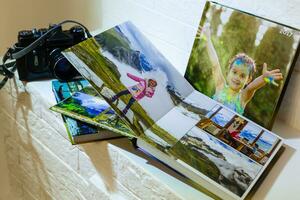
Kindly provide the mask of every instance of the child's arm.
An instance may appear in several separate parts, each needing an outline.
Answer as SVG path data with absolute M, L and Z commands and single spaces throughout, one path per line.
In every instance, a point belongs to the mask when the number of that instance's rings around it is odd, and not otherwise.
M 226 82 L 224 76 L 223 76 L 218 56 L 211 40 L 211 35 L 209 27 L 205 27 L 203 30 L 203 33 L 206 37 L 206 45 L 209 58 L 212 64 L 213 77 L 215 82 L 216 88 L 216 92 L 219 90 L 223 89 Z
M 279 69 L 277 69 L 269 71 L 267 69 L 267 65 L 268 64 L 264 63 L 263 68 L 263 73 L 249 84 L 242 92 L 242 97 L 241 95 L 243 107 L 244 106 L 252 99 L 252 98 L 257 90 L 265 86 L 267 83 L 265 80 L 265 78 L 271 78 L 274 80 L 282 80 L 283 78 L 283 76 Z
M 144 79 L 138 77 L 129 73 L 127 73 L 127 76 L 133 80 L 137 82 L 144 81 Z

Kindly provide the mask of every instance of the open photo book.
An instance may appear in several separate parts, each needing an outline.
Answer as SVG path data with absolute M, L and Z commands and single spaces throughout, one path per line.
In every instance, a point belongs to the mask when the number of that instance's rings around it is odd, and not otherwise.
M 244 199 L 253 187 L 282 145 L 282 139 L 271 132 L 225 107 L 221 104 L 195 90 L 189 83 L 143 35 L 131 22 L 125 22 L 76 45 L 64 51 L 63 54 L 90 83 L 97 92 L 101 95 L 132 131 L 138 140 L 137 144 L 160 160 L 206 189 L 218 197 L 224 199 Z

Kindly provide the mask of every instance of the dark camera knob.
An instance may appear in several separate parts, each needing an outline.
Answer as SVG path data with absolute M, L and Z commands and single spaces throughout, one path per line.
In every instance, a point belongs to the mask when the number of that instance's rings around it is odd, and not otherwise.
M 70 33 L 76 34 L 80 33 L 78 34 L 84 34 L 84 29 L 82 27 L 78 26 L 75 26 L 70 29 Z
M 33 36 L 33 32 L 28 30 L 22 30 L 24 31 L 19 31 L 18 36 L 18 38 L 32 38 Z
M 34 35 L 32 31 L 26 30 L 22 30 L 24 31 L 20 31 L 18 34 L 18 46 L 23 47 L 27 46 L 34 41 Z
M 74 36 L 73 37 L 74 44 L 76 44 L 84 40 L 85 38 L 85 32 L 83 28 L 79 26 L 75 26 L 70 29 L 70 34 Z
M 37 32 L 38 32 L 36 28 L 35 28 L 33 29 L 32 30 L 33 34 L 37 34 Z
M 45 34 L 48 30 L 49 29 L 43 28 L 39 29 L 38 31 L 40 34 L 41 35 Z

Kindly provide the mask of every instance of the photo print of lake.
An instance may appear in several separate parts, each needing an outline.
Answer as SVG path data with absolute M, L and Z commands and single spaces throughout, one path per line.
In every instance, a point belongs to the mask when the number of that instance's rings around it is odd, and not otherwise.
M 89 85 L 81 90 L 73 94 L 73 95 L 50 108 L 51 110 L 56 111 L 65 115 L 76 119 L 105 129 L 114 131 L 118 133 L 122 133 L 129 136 L 133 135 L 131 130 L 120 120 L 108 103 Z M 76 128 L 75 126 L 70 128 Z
M 82 80 L 71 81 L 67 82 L 62 82 L 57 80 L 53 80 L 52 83 L 52 89 L 55 95 L 57 102 L 60 102 L 67 98 L 68 98 L 73 95 L 72 94 L 81 90 L 85 87 L 90 86 L 87 80 L 82 79 Z M 102 129 L 98 127 L 82 122 L 78 120 L 75 120 L 72 118 L 62 115 L 64 121 L 68 130 L 68 131 L 72 136 L 76 136 L 90 134 L 95 134 L 99 133 Z
M 83 89 L 83 91 L 76 92 L 71 96 L 73 97 L 69 98 L 62 102 L 57 104 L 56 106 L 59 107 L 63 108 L 70 111 L 75 111 L 80 114 L 84 115 L 90 118 L 94 118 L 98 116 L 99 114 L 104 113 L 106 114 L 109 119 L 109 116 L 114 115 L 114 112 L 110 107 L 108 103 L 97 95 L 93 88 L 90 87 Z
M 179 142 L 170 149 L 171 154 L 175 155 L 177 158 L 191 166 L 208 177 L 237 195 L 241 197 L 256 177 L 263 166 L 259 164 L 211 135 L 196 127 L 188 132 Z

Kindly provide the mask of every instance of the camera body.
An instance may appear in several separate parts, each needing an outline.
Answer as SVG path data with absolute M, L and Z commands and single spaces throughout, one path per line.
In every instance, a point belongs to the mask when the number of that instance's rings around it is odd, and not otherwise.
M 76 70 L 66 59 L 60 52 L 65 49 L 70 47 L 86 39 L 84 29 L 79 26 L 75 26 L 68 30 L 62 30 L 61 25 L 56 31 L 48 37 L 35 48 L 24 56 L 16 60 L 16 65 L 20 81 L 30 81 L 53 78 L 65 80 L 71 79 L 80 74 Z M 38 39 L 52 27 L 51 25 L 49 29 L 29 30 L 23 30 L 18 33 L 18 41 L 15 45 L 15 53 L 25 48 Z

